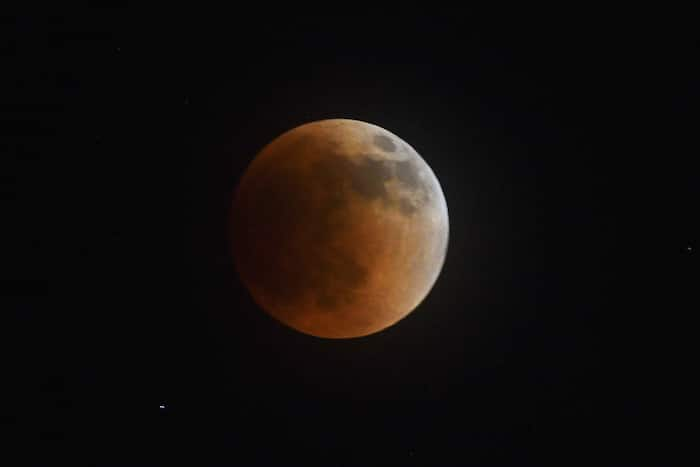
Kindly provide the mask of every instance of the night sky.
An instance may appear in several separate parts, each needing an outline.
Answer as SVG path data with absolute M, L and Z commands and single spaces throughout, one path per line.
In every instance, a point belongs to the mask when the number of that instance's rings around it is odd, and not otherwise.
M 257 14 L 232 10 L 147 13 L 139 10 L 98 10 L 2 18 L 2 73 L 0 190 L 0 332 L 3 394 L 0 424 L 10 429 L 3 440 L 1 465 L 142 466 L 255 466 L 679 465 L 692 436 L 686 429 L 696 333 L 690 323 L 698 309 L 698 104 L 697 27 L 677 17 L 555 10 L 422 12 L 349 9 L 282 12 L 271 4 Z M 445 266 L 430 295 L 411 315 L 385 331 L 358 340 L 323 340 L 292 331 L 265 315 L 253 302 L 236 275 L 229 249 L 227 225 L 232 193 L 247 164 L 266 143 L 296 125 L 323 118 L 353 118 L 383 126 L 411 144 L 431 166 L 443 187 L 450 215 L 450 240 Z

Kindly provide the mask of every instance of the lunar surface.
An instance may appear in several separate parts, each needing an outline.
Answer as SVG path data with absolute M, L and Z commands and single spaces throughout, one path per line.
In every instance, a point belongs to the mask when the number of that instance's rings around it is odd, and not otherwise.
M 300 332 L 323 338 L 349 338 L 369 335 L 393 325 L 414 310 L 426 297 L 442 269 L 447 248 L 449 226 L 446 202 L 440 185 L 430 167 L 412 147 L 394 134 L 378 126 L 356 120 L 332 119 L 304 124 L 283 134 L 262 149 L 246 170 L 235 193 L 232 210 L 232 246 L 237 271 L 256 303 L 275 319 Z

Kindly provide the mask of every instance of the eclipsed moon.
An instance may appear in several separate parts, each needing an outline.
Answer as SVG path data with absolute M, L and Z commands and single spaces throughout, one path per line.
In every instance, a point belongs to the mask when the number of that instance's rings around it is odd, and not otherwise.
M 235 264 L 242 281 L 258 305 L 277 320 L 303 333 L 326 338 L 352 338 L 374 333 L 393 325 L 414 310 L 426 297 L 442 269 L 447 248 L 449 226 L 446 202 L 438 180 L 429 166 L 411 146 L 394 134 L 376 125 L 350 119 L 330 119 L 305 124 L 282 134 L 262 149 L 246 170 L 235 193 L 232 214 L 232 235 Z

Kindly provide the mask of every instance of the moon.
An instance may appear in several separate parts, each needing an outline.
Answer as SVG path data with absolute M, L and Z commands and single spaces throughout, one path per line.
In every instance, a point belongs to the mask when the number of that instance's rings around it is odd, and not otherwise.
M 255 302 L 273 318 L 302 333 L 324 338 L 355 338 L 375 333 L 393 325 L 413 311 L 430 292 L 442 269 L 448 245 L 449 227 L 447 205 L 440 184 L 430 167 L 412 147 L 396 135 L 376 125 L 352 119 L 329 119 L 304 124 L 283 133 L 263 148 L 246 169 L 233 196 L 232 211 L 232 249 L 236 270 Z

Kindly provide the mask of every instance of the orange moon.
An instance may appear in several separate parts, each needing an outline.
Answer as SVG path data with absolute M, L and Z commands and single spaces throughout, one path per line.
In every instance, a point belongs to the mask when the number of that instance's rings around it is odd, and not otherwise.
M 439 182 L 430 167 L 412 147 L 396 135 L 376 125 L 351 119 L 331 119 L 307 123 L 284 133 L 265 146 L 246 169 L 234 195 L 232 210 L 232 247 L 236 269 L 255 302 L 270 315 L 286 325 L 303 333 L 324 338 L 353 338 L 375 333 L 396 323 L 414 310 L 429 293 L 441 271 L 447 250 L 449 230 L 447 205 Z

